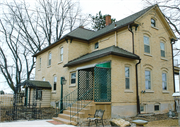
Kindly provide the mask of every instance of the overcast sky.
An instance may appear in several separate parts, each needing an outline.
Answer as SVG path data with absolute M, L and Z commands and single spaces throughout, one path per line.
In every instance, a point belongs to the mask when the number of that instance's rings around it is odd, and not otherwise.
M 90 14 L 95 15 L 100 11 L 101 11 L 103 15 L 108 14 L 110 14 L 112 18 L 115 18 L 116 20 L 117 21 L 130 15 L 139 11 L 143 9 L 144 7 L 142 0 L 73 0 L 75 1 L 79 1 L 81 9 L 83 13 L 83 14 L 88 15 Z M 5 79 L 3 78 L 1 74 L 0 75 L 0 90 L 4 90 L 6 92 L 10 92 L 10 90 L 7 86 L 3 85 L 5 83 Z M 36 3 L 34 1 L 36 0 L 26 0 L 32 4 Z M 1 0 L 3 1 L 5 0 Z M 17 1 L 19 0 L 15 0 Z M 9 0 L 8 1 L 9 3 Z

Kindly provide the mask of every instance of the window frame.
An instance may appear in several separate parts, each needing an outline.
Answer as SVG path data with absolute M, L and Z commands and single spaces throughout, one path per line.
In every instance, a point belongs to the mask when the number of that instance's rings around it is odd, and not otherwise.
M 64 61 L 63 60 L 64 49 L 62 45 L 60 48 L 60 62 Z
M 151 27 L 156 27 L 156 20 L 153 18 L 151 18 Z M 152 21 L 153 21 L 153 22 L 152 23 Z
M 75 85 L 76 83 L 76 72 L 71 72 L 70 75 L 70 83 L 71 85 Z M 75 77 L 72 78 L 72 75 L 75 74 Z M 72 84 L 72 80 L 75 80 L 74 84 L 73 82 Z
M 130 90 L 130 83 L 131 83 L 130 78 L 130 71 L 131 73 L 130 68 L 129 66 L 125 66 L 125 88 L 126 90 Z M 129 74 L 127 78 L 126 76 L 126 68 L 130 69 L 129 70 L 128 73 L 129 71 L 128 75 Z M 127 86 L 126 82 L 127 84 L 126 79 L 129 79 L 128 86 L 129 88 L 127 88 Z
M 166 56 L 165 43 L 161 41 L 160 44 L 160 49 L 161 57 L 165 58 Z M 161 49 L 161 44 L 163 44 L 164 48 L 164 49 L 165 50 Z M 164 51 L 164 56 L 162 56 L 162 51 Z
M 57 89 L 57 76 L 55 74 L 53 77 L 53 87 L 52 91 L 56 91 Z
M 36 100 L 42 100 L 42 89 L 39 89 L 39 87 L 36 91 Z M 39 95 L 40 95 L 40 96 L 39 97 Z
M 168 89 L 168 88 L 167 85 L 168 87 L 167 81 L 167 72 L 164 72 L 163 70 L 162 74 L 162 89 L 163 91 L 167 91 Z M 166 80 L 164 82 L 163 79 L 163 75 L 164 73 L 166 77 L 165 78 Z M 163 88 L 164 84 L 163 83 L 166 83 L 166 87 L 165 85 L 166 89 Z
M 50 51 L 48 54 L 48 66 L 51 66 L 52 61 L 51 63 L 52 59 L 52 53 Z
M 99 49 L 99 42 L 96 42 L 94 45 L 94 49 L 97 50 L 95 49 Z
M 154 104 L 154 111 L 157 111 L 155 112 L 160 111 L 160 104 Z M 156 110 L 156 106 L 158 106 L 158 110 Z
M 148 69 L 145 70 L 145 88 L 146 90 L 152 90 L 152 71 Z M 146 71 L 148 71 L 150 73 L 150 78 L 149 79 L 146 79 Z M 146 84 L 146 81 L 148 81 L 149 82 L 150 81 L 150 88 L 149 88 L 149 83 L 148 84 Z M 147 86 L 148 85 L 148 86 Z M 147 88 L 148 87 L 148 88 Z
M 39 61 L 39 69 L 41 69 L 42 58 L 40 56 Z
M 150 39 L 150 37 L 145 35 L 143 37 L 144 49 L 144 53 L 146 53 L 150 54 L 151 52 Z M 145 42 L 145 38 L 148 38 L 148 43 L 150 44 L 146 44 Z M 148 45 L 148 49 L 149 51 L 150 52 L 146 51 L 146 48 Z

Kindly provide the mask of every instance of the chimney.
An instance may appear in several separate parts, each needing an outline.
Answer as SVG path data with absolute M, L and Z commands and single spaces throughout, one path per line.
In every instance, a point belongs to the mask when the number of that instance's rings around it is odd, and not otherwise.
M 106 26 L 110 25 L 111 23 L 111 15 L 106 15 Z
M 84 28 L 84 26 L 82 25 L 80 26 L 78 27 L 80 28 Z

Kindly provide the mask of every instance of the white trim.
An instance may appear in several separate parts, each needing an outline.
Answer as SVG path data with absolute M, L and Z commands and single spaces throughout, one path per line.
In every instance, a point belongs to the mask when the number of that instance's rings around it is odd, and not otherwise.
M 92 64 L 80 67 L 76 68 L 76 70 L 78 70 L 90 68 L 94 67 L 98 64 L 96 63 L 97 64 Z

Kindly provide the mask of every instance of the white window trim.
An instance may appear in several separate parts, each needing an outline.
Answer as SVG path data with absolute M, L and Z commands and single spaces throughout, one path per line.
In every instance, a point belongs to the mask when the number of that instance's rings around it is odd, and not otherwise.
M 76 86 L 77 82 L 77 72 L 75 71 L 71 71 L 70 74 L 69 78 L 70 76 L 69 80 L 70 79 L 69 83 L 70 81 L 69 85 L 70 83 L 69 87 L 73 87 Z M 71 74 L 74 73 L 76 74 L 76 79 L 75 77 L 76 82 L 72 84 L 71 83 Z
M 162 59 L 163 57 L 165 60 L 166 56 L 166 43 L 162 41 L 160 41 L 160 53 Z M 164 50 L 162 50 L 163 51 L 165 52 L 165 57 L 164 57 L 161 55 L 161 43 L 165 44 L 164 45 Z
M 57 76 L 55 75 L 53 75 L 53 81 L 52 88 L 52 92 L 54 92 L 54 94 L 57 90 Z M 54 86 L 55 78 L 56 76 L 56 90 L 54 90 Z
M 162 87 L 163 94 L 164 93 L 169 93 L 168 88 L 168 72 L 166 71 L 162 71 L 161 76 L 162 79 L 162 75 L 164 72 L 166 75 L 166 87 L 167 87 L 165 91 Z M 161 78 L 162 83 L 163 83 L 163 82 Z M 161 84 L 161 85 L 162 85 L 163 84 Z
M 145 71 L 149 71 L 150 73 L 150 86 L 151 88 L 150 89 L 146 89 L 146 77 L 144 77 L 145 80 L 145 90 L 147 93 L 151 93 L 155 91 L 152 90 L 152 83 L 153 85 L 152 80 L 152 70 L 148 68 L 149 69 L 146 68 L 144 72 L 144 76 L 145 76 Z
M 151 54 L 151 46 L 150 36 L 146 35 L 143 35 L 143 46 L 146 45 L 149 46 L 149 52 L 150 50 L 149 54 L 148 52 L 145 52 L 144 46 L 143 48 L 144 50 L 144 54 L 149 55 Z M 145 44 L 144 41 L 144 37 L 148 37 L 149 39 L 149 45 Z
M 62 46 L 60 47 L 59 60 L 60 62 L 58 64 L 62 63 L 64 59 L 64 47 Z M 61 49 L 63 49 L 63 53 L 61 55 Z M 61 57 L 63 56 L 63 58 Z M 62 58 L 62 61 L 61 59 Z
M 51 67 L 52 61 L 52 53 L 50 52 L 48 52 L 48 56 L 47 67 Z M 49 59 L 50 61 L 49 56 L 51 53 L 51 64 L 49 64 Z
M 126 67 L 129 68 L 129 77 L 126 77 L 126 71 L 125 73 L 125 77 L 124 75 L 125 79 L 125 90 L 131 90 L 131 70 L 130 66 L 125 66 L 124 70 Z M 129 78 L 129 89 L 126 89 L 126 78 Z

